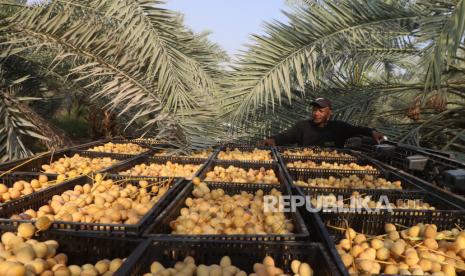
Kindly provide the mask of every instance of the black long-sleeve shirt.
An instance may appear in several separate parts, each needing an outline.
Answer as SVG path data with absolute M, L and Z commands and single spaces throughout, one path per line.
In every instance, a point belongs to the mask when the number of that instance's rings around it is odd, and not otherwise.
M 314 124 L 312 120 L 304 120 L 298 122 L 291 128 L 284 132 L 273 137 L 277 146 L 283 145 L 296 144 L 304 146 L 342 147 L 343 147 L 346 140 L 352 137 L 362 135 L 371 137 L 373 129 L 366 127 L 353 126 L 342 121 L 328 121 L 324 127 L 319 127 Z

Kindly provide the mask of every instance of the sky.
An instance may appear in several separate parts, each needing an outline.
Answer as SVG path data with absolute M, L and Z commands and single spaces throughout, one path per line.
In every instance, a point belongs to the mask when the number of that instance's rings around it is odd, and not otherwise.
M 207 30 L 213 33 L 208 37 L 214 42 L 218 43 L 231 57 L 239 51 L 245 49 L 244 44 L 250 42 L 249 34 L 263 34 L 263 24 L 265 21 L 269 22 L 275 19 L 281 22 L 286 22 L 286 16 L 280 11 L 288 8 L 284 0 L 166 0 L 166 8 L 184 13 L 185 24 L 196 32 L 201 32 Z

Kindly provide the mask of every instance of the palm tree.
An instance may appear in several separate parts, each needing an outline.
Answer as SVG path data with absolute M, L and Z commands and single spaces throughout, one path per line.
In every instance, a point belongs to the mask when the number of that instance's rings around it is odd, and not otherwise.
M 325 95 L 335 100 L 335 118 L 375 126 L 395 139 L 415 144 L 440 145 L 444 149 L 463 150 L 463 113 L 464 107 L 463 60 L 464 2 L 455 0 L 446 2 L 429 0 L 409 1 L 342 0 L 334 1 L 293 1 L 288 24 L 274 22 L 266 25 L 266 35 L 254 35 L 252 44 L 233 66 L 231 73 L 220 66 L 228 57 L 218 46 L 207 39 L 207 34 L 195 34 L 185 26 L 179 14 L 162 8 L 163 2 L 154 0 L 54 0 L 30 6 L 21 1 L 1 2 L 1 58 L 15 58 L 30 62 L 38 68 L 31 75 L 47 78 L 66 88 L 64 93 L 77 93 L 104 107 L 107 111 L 124 117 L 128 127 L 141 126 L 139 133 L 184 144 L 194 148 L 231 140 L 254 141 L 283 130 L 308 114 L 309 102 L 314 97 Z M 18 130 L 26 126 L 14 125 Z
M 217 105 L 212 104 L 216 99 L 224 73 L 220 65 L 227 55 L 217 45 L 208 41 L 205 34 L 195 34 L 185 26 L 179 14 L 162 8 L 162 1 L 129 0 L 122 1 L 110 0 L 83 0 L 79 1 L 53 0 L 31 5 L 27 5 L 18 1 L 12 1 L 0 4 L 9 11 L 2 19 L 4 27 L 0 33 L 3 49 L 1 58 L 13 57 L 26 59 L 34 62 L 43 69 L 42 74 L 59 81 L 94 100 L 104 101 L 107 110 L 130 118 L 127 125 L 143 122 L 143 135 L 156 135 L 159 139 L 172 139 L 198 147 L 216 142 L 220 133 L 214 129 L 219 111 Z M 36 58 L 39 53 L 43 58 Z
M 463 65 L 463 58 L 458 58 L 458 51 L 461 47 L 465 23 L 465 4 L 461 1 L 394 1 L 352 0 L 328 1 L 303 1 L 287 13 L 289 24 L 277 22 L 269 23 L 265 26 L 266 35 L 253 35 L 253 42 L 239 60 L 232 75 L 232 89 L 224 95 L 223 99 L 237 136 L 257 139 L 281 131 L 308 114 L 308 101 L 322 94 L 335 100 L 335 116 L 340 119 L 371 125 L 379 128 L 395 139 L 416 144 L 427 142 L 429 136 L 424 133 L 433 123 L 437 123 L 444 110 L 428 108 L 428 100 L 432 97 L 442 102 L 446 94 L 448 99 L 454 98 L 454 102 L 444 102 L 448 114 L 463 111 L 465 98 L 461 85 L 452 87 L 449 77 L 450 67 Z M 463 144 L 463 132 L 455 131 L 448 134 L 447 139 L 456 145 Z M 449 126 L 458 130 L 463 122 L 455 115 L 448 122 Z M 421 118 L 415 115 L 420 107 Z M 443 149 L 449 148 L 451 144 L 443 144 Z M 412 120 L 407 117 L 409 109 Z

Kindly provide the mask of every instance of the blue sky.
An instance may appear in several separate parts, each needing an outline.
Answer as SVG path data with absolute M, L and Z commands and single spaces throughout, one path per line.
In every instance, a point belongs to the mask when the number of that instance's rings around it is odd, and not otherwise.
M 231 55 L 237 54 L 239 49 L 244 49 L 243 44 L 250 42 L 249 37 L 250 34 L 259 34 L 263 33 L 263 22 L 275 19 L 282 22 L 286 22 L 286 19 L 281 10 L 288 8 L 284 0 L 167 0 L 166 8 L 178 11 L 184 14 L 186 24 L 196 32 L 207 30 L 211 31 L 210 39 L 217 43 Z

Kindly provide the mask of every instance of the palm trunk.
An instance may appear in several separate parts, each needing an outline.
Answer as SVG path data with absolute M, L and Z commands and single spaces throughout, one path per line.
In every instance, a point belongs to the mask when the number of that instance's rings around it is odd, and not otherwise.
M 39 133 L 44 136 L 50 140 L 41 140 L 48 150 L 57 150 L 74 145 L 71 140 L 64 131 L 43 118 L 37 113 L 33 110 L 27 105 L 21 102 L 16 102 L 17 107 L 27 118 L 32 123 L 37 127 Z

